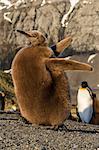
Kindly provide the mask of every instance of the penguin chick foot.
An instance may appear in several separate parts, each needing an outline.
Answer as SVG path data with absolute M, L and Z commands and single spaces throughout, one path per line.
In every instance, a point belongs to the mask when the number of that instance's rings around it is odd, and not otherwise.
M 24 118 L 25 117 L 20 116 L 20 117 L 19 121 L 26 124 L 31 124 L 29 121 Z
M 57 131 L 66 131 L 67 132 L 68 131 L 67 127 L 63 124 L 59 125 L 55 125 L 49 128 L 52 130 Z

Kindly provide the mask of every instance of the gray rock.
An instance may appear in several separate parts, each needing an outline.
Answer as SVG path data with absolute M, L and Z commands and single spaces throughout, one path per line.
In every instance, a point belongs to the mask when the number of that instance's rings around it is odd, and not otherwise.
M 73 41 L 71 47 L 71 49 L 66 50 L 68 54 L 77 52 L 88 51 L 94 51 L 94 50 L 98 51 L 99 49 L 99 18 L 99 14 L 98 5 L 99 7 L 98 1 L 94 0 L 88 0 L 85 4 L 83 0 L 77 4 L 74 10 L 71 14 L 69 18 L 67 27 L 63 28 L 61 24 L 61 20 L 64 14 L 68 12 L 70 5 L 69 0 L 58 1 L 54 0 L 52 4 L 47 4 L 42 7 L 41 6 L 41 0 L 37 0 L 36 2 L 34 1 L 30 3 L 26 1 L 26 3 L 22 5 L 19 6 L 17 10 L 12 7 L 8 10 L 4 9 L 4 10 L 0 12 L 0 48 L 2 52 L 2 54 L 0 54 L 1 55 L 3 56 L 0 60 L 0 67 L 3 68 L 7 65 L 8 68 L 10 68 L 11 63 L 8 63 L 9 58 L 12 61 L 13 58 L 8 55 L 9 51 L 10 51 L 14 54 L 17 49 L 26 45 L 29 44 L 28 40 L 23 36 L 16 32 L 16 29 L 21 29 L 27 31 L 34 29 L 37 29 L 46 34 L 48 35 L 49 46 L 50 45 L 57 42 L 62 39 L 69 34 L 73 37 Z M 7 16 L 12 20 L 12 24 L 10 23 L 6 20 L 4 20 L 3 15 L 6 11 L 12 12 Z M 2 55 L 5 53 L 5 48 L 7 49 L 6 52 L 6 58 Z

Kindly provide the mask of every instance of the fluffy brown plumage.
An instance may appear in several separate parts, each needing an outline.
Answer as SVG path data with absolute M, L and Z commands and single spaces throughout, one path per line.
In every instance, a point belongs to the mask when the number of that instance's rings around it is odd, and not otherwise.
M 94 114 L 95 113 L 93 117 L 92 122 L 94 124 L 99 125 L 99 101 L 96 96 L 94 99 L 94 112 L 95 110 Z
M 55 125 L 60 125 L 67 118 L 68 118 L 70 111 L 70 102 L 69 89 L 68 80 L 64 72 L 66 70 L 86 70 L 91 71 L 92 67 L 89 65 L 75 61 L 69 60 L 67 60 L 63 58 L 50 58 L 53 52 L 47 45 L 47 41 L 45 37 L 40 32 L 36 31 L 32 31 L 31 33 L 25 33 L 25 34 L 29 39 L 32 44 L 30 47 L 24 48 L 19 51 L 16 55 L 13 61 L 12 66 L 12 76 L 14 84 L 15 92 L 20 110 L 23 117 L 27 119 L 30 122 L 34 124 Z

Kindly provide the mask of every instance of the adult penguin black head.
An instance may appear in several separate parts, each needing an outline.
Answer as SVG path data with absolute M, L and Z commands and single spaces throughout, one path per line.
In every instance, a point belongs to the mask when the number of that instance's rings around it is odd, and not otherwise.
M 87 81 L 83 81 L 82 83 L 81 81 L 81 87 L 84 88 L 88 87 L 88 85 Z

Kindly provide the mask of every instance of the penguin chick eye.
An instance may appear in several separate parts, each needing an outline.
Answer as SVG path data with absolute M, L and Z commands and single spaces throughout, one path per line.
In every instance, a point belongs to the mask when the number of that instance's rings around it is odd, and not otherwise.
M 32 36 L 32 37 L 37 38 L 38 38 L 38 34 L 37 33 L 33 33 Z

